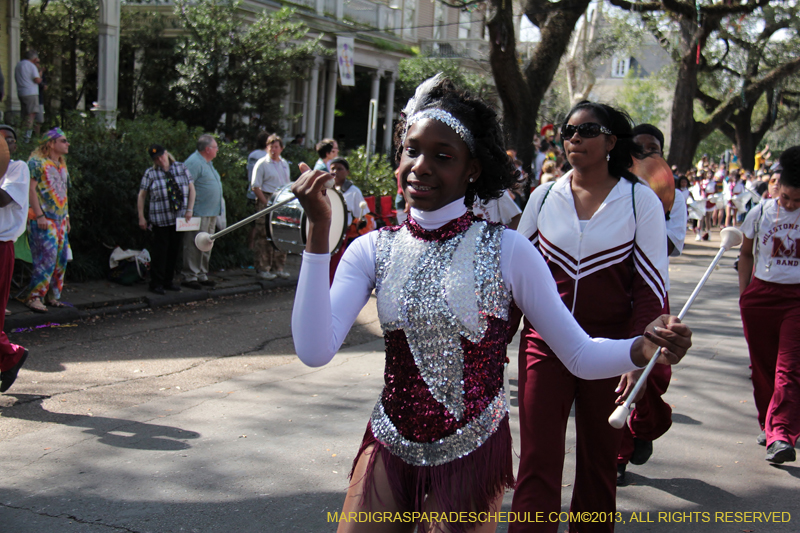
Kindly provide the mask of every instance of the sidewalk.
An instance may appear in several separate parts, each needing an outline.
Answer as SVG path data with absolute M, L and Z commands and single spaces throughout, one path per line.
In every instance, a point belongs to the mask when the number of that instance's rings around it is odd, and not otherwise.
M 257 278 L 255 268 L 242 268 L 211 272 L 209 278 L 217 283 L 216 288 L 197 290 L 182 287 L 180 292 L 168 292 L 164 295 L 159 295 L 149 292 L 146 280 L 131 286 L 126 286 L 106 280 L 83 282 L 70 282 L 68 273 L 61 301 L 70 306 L 66 308 L 49 308 L 47 313 L 35 313 L 27 308 L 23 303 L 13 298 L 14 291 L 7 307 L 11 313 L 5 320 L 5 331 L 9 332 L 19 328 L 31 328 L 51 323 L 61 324 L 96 316 L 102 316 L 148 308 L 154 308 L 233 295 L 286 287 L 293 288 L 296 284 L 300 266 L 300 255 L 288 255 L 285 270 L 291 274 L 291 278 L 268 281 Z

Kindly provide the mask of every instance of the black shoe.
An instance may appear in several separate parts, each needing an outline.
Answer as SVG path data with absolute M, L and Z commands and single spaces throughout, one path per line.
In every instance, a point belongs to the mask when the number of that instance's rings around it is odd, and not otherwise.
M 203 288 L 199 281 L 193 280 L 195 281 L 183 281 L 182 286 L 192 289 L 196 290 L 200 290 Z
M 180 286 L 174 282 L 164 286 L 165 290 L 180 292 L 181 290 Z
M 13 384 L 17 378 L 19 371 L 25 362 L 28 356 L 28 351 L 26 348 L 18 363 L 11 369 L 0 373 L 0 393 L 6 392 Z
M 205 280 L 200 280 L 199 283 L 200 285 L 212 288 L 215 287 L 216 283 L 216 282 L 207 279 Z
M 623 486 L 627 485 L 626 474 L 626 464 L 617 464 L 617 473 L 616 486 Z
M 162 286 L 158 286 L 150 287 L 150 291 L 156 294 L 163 295 L 165 294 L 165 290 Z
M 653 449 L 652 441 L 634 438 L 633 440 L 634 444 L 634 449 L 629 462 L 636 465 L 642 465 L 646 463 L 652 455 Z
M 762 430 L 762 431 L 758 436 L 756 439 L 757 444 L 760 446 L 766 446 L 767 438 L 766 439 L 766 434 L 764 430 Z
M 766 460 L 772 463 L 780 464 L 786 462 L 794 462 L 796 459 L 796 453 L 794 448 L 787 442 L 779 440 L 774 442 L 768 447 L 767 451 Z

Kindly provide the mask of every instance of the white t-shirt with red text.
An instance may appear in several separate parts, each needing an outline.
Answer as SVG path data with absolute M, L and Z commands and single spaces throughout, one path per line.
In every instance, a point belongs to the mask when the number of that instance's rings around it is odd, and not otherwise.
M 746 237 L 754 240 L 753 251 L 755 262 L 755 277 L 768 282 L 783 284 L 800 284 L 800 233 L 800 209 L 789 211 L 779 207 L 775 199 L 763 201 L 749 212 L 741 228 Z

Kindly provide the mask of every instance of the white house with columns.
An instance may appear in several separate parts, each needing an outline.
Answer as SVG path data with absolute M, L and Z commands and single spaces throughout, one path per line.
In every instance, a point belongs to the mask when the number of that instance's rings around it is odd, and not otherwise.
M 467 68 L 489 60 L 483 12 L 460 11 L 433 0 L 295 0 L 290 4 L 309 29 L 309 37 L 321 36 L 324 45 L 335 51 L 337 36 L 353 37 L 355 46 L 355 66 L 357 74 L 370 76 L 371 84 L 369 98 L 378 100 L 383 123 L 390 125 L 377 135 L 377 148 L 388 152 L 391 144 L 391 122 L 397 111 L 394 107 L 394 92 L 400 60 L 413 55 L 412 46 L 427 55 L 463 59 Z M 339 86 L 336 55 L 317 58 L 302 81 L 290 83 L 283 102 L 285 131 L 289 136 L 303 131 L 309 144 L 324 137 L 334 137 L 336 120 L 336 97 Z M 97 111 L 113 126 L 117 109 L 120 37 L 120 9 L 151 10 L 172 13 L 172 0 L 155 4 L 127 2 L 123 7 L 120 0 L 99 0 L 99 54 Z M 0 5 L 4 5 L 7 24 L 0 29 L 0 60 L 5 76 L 4 110 L 13 112 L 21 110 L 12 73 L 20 58 L 20 0 L 0 0 Z M 277 10 L 285 6 L 280 0 L 245 0 L 241 9 L 254 13 L 264 10 Z

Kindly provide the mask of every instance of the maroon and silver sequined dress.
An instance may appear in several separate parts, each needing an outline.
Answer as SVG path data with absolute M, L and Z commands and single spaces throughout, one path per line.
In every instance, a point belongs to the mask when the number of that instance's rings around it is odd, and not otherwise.
M 384 462 L 395 497 L 403 507 L 421 510 L 427 494 L 436 498 L 439 511 L 487 510 L 490 502 L 505 489 L 513 487 L 511 441 L 503 379 L 511 295 L 502 278 L 500 264 L 503 227 L 482 221 L 467 213 L 433 232 L 424 229 L 410 219 L 406 224 L 381 231 L 376 243 L 376 288 L 378 312 L 386 343 L 385 387 L 375 407 L 359 455 L 368 445 L 376 445 Z M 365 479 L 368 488 L 372 482 L 372 463 Z

